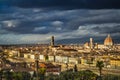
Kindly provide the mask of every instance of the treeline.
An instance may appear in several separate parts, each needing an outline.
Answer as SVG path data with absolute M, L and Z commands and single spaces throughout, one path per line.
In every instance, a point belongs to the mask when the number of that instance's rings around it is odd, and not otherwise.
M 78 71 L 69 70 L 67 71 L 62 72 L 58 75 L 49 74 L 48 76 L 42 75 L 38 75 L 39 79 L 40 80 L 120 80 L 120 75 L 114 75 L 110 74 L 102 75 L 101 77 L 96 74 L 93 72 L 89 70 L 86 70 Z M 2 79 L 9 80 L 36 80 L 36 76 L 37 78 L 36 74 L 35 74 L 31 76 L 32 75 L 28 72 L 12 72 L 8 71 L 4 72 L 0 71 L 0 80 L 4 80 Z

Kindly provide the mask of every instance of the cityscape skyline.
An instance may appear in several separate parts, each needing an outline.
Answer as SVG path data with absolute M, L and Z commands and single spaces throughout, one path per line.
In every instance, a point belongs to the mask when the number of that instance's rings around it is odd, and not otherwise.
M 74 0 L 76 1 L 71 0 L 67 1 L 59 0 L 49 0 L 45 1 L 41 0 L 42 1 L 36 0 L 16 0 L 0 0 L 0 44 L 23 44 L 40 43 L 40 44 L 44 43 L 48 43 L 50 42 L 50 38 L 51 36 L 55 36 L 55 42 L 57 43 L 64 44 L 75 43 L 84 43 L 90 39 L 88 38 L 93 38 L 94 41 L 98 43 L 103 43 L 107 35 L 110 34 L 113 39 L 115 43 L 120 43 L 120 7 L 119 5 L 120 1 L 111 0 L 107 1 L 102 0 L 98 1 L 94 0 Z
M 120 0 L 0 0 L 0 80 L 119 80 L 120 78 L 120 20 Z

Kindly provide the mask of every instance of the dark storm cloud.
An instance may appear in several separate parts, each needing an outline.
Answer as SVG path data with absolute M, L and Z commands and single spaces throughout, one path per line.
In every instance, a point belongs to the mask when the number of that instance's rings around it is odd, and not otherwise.
M 120 23 L 120 10 L 118 9 L 106 9 L 94 10 L 84 9 L 66 10 L 62 10 L 56 9 L 52 10 L 40 8 L 23 8 L 11 6 L 12 7 L 2 7 L 0 10 L 0 43 L 6 42 L 9 43 L 26 43 L 33 42 L 45 41 L 49 39 L 48 37 L 52 35 L 55 35 L 57 40 L 63 42 L 71 42 L 71 43 L 75 41 L 77 44 L 77 42 L 89 40 L 89 37 L 96 37 L 97 42 L 98 41 L 105 38 L 107 34 L 111 34 L 117 40 L 115 41 L 119 41 L 119 37 L 120 27 L 119 29 Z M 41 37 L 44 37 L 42 40 Z
M 119 24 L 120 22 L 120 18 L 117 16 L 120 16 L 120 11 L 118 10 L 88 10 L 84 11 L 85 10 L 77 12 L 79 14 L 75 14 L 77 15 L 74 19 L 70 19 L 70 20 L 67 24 L 69 27 L 66 28 L 74 30 L 79 28 L 79 26 L 84 26 L 84 28 L 87 28 L 85 26 L 88 26 L 94 24 L 99 24 L 97 25 L 104 24 L 108 24 L 108 25 L 107 26 L 101 25 L 101 27 L 104 26 L 105 27 L 109 26 L 109 24 L 109 23 L 113 23 L 114 24 L 114 23 Z M 82 15 L 79 13 L 84 13 Z M 115 25 L 112 26 L 114 27 Z M 90 26 L 89 29 L 91 28 Z
M 91 31 L 89 30 L 96 31 L 97 31 L 101 33 L 114 33 L 114 28 L 112 27 L 115 27 L 116 31 L 119 32 L 119 27 L 117 27 L 120 22 L 120 18 L 117 16 L 120 16 L 120 10 L 113 10 L 115 9 L 107 10 L 56 10 L 48 11 L 36 8 L 27 9 L 15 8 L 9 8 L 13 10 L 13 12 L 4 14 L 2 12 L 0 15 L 0 22 L 2 26 L 2 29 L 13 32 L 23 34 L 30 34 L 28 33 L 37 34 L 45 34 L 53 32 L 55 33 L 59 33 L 69 31 L 77 30 L 81 27 L 79 26 L 83 27 L 80 29 Z M 112 26 L 108 32 L 107 28 L 112 24 Z M 100 25 L 102 24 L 107 24 L 105 25 Z M 99 31 L 99 27 L 100 29 L 102 31 Z M 37 29 L 39 30 L 36 30 Z
M 92 28 L 91 30 L 102 33 L 111 34 L 119 33 L 120 35 L 120 24 L 115 24 L 112 26 L 109 25 L 111 24 L 107 25 L 97 25 L 97 26 Z
M 36 34 L 34 33 L 38 34 L 37 33 L 41 34 L 45 34 L 50 32 L 49 26 L 48 29 L 44 30 L 39 30 L 39 32 L 34 32 L 35 27 L 40 26 L 44 25 L 43 24 L 39 24 L 39 22 L 37 21 L 20 21 L 16 24 L 15 25 L 15 21 L 4 21 L 2 24 L 2 29 L 16 33 L 23 34 L 30 34 L 28 33 Z M 14 23 L 13 24 L 13 22 L 14 22 Z
M 18 23 L 20 24 L 15 25 L 15 27 L 12 27 L 12 24 L 11 27 L 3 27 L 3 29 L 5 29 L 9 31 L 20 33 L 24 33 L 22 34 L 26 33 L 30 33 L 32 29 L 33 31 L 34 27 L 36 24 L 35 25 L 36 22 L 27 21 L 23 21 L 23 22 Z M 9 23 L 8 24 L 9 26 Z M 32 23 L 32 24 L 31 25 L 31 23 Z M 5 25 L 4 24 L 4 26 L 5 26 Z M 7 26 L 7 25 L 6 24 L 6 26 Z
M 93 9 L 102 9 L 104 8 L 109 9 L 113 8 L 118 9 L 120 8 L 120 1 L 118 0 L 1 0 L 0 2 L 1 2 L 0 4 L 3 5 L 7 5 L 11 6 L 12 4 L 12 6 L 23 7 L 28 8 L 33 7 L 37 7 L 50 8 L 48 7 L 63 9 L 78 9 L 82 8 Z

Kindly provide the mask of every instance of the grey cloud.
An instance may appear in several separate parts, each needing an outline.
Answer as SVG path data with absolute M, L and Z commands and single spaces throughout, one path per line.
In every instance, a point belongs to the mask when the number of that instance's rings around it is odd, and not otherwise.
M 84 15 L 83 16 L 79 16 L 78 14 L 78 17 L 74 19 L 69 21 L 69 22 L 66 24 L 70 26 L 69 29 L 71 28 L 72 29 L 78 29 L 80 25 L 86 25 L 97 24 L 112 23 L 118 23 L 119 25 L 120 21 L 120 18 L 117 16 L 120 16 L 119 12 L 120 14 L 120 11 L 118 10 L 107 10 L 109 11 L 103 10 L 88 10 L 88 12 L 84 14 L 83 12 Z M 97 13 L 100 12 L 102 13 Z
M 7 18 L 9 18 L 13 20 L 13 21 L 16 20 L 20 23 L 15 25 L 17 26 L 14 28 L 4 28 L 4 29 L 15 32 L 24 33 L 32 33 L 33 29 L 36 27 L 46 26 L 48 29 L 49 30 L 45 29 L 46 33 L 50 32 L 54 32 L 55 30 L 53 29 L 57 26 L 59 26 L 59 29 L 70 31 L 72 30 L 76 30 L 80 27 L 78 26 L 85 26 L 95 24 L 99 24 L 97 25 L 101 24 L 112 23 L 118 23 L 119 25 L 120 19 L 118 16 L 120 16 L 120 11 L 118 10 L 65 10 L 67 11 L 63 10 L 59 11 L 60 10 L 47 11 L 47 12 L 43 10 L 42 12 L 41 9 L 39 13 L 39 11 L 34 13 L 34 10 L 32 9 L 28 9 L 30 10 L 23 9 L 23 12 L 20 7 L 19 9 L 18 7 L 17 14 L 15 11 L 11 17 L 7 16 L 2 17 L 0 18 L 4 20 L 5 21 L 12 21 L 8 19 Z M 59 25 L 58 22 L 56 26 L 55 21 L 59 21 Z M 3 19 L 5 19 L 6 17 L 6 20 Z M 44 30 L 43 32 L 45 33 Z M 4 24 L 3 26 L 5 26 Z M 41 31 L 40 33 L 42 33 Z
M 116 24 L 110 27 L 110 24 L 109 24 L 105 26 L 103 25 L 101 26 L 99 25 L 95 27 L 91 28 L 91 30 L 96 31 L 101 33 L 112 34 L 120 33 L 120 24 Z M 104 27 L 103 28 L 103 26 L 104 26 Z
M 47 10 L 36 8 L 27 8 L 29 9 L 21 8 L 14 8 L 12 11 L 14 12 L 4 13 L 0 13 L 0 26 L 1 24 L 0 32 L 1 30 L 0 34 L 4 36 L 11 33 L 15 34 L 17 34 L 13 36 L 16 38 L 14 39 L 18 39 L 15 36 L 19 35 L 24 35 L 21 37 L 22 36 L 18 36 L 21 38 L 28 34 L 41 35 L 45 35 L 47 36 L 54 35 L 59 36 L 56 38 L 63 40 L 61 39 L 65 38 L 63 39 L 69 39 L 72 41 L 73 38 L 76 39 L 82 38 L 85 39 L 89 38 L 91 36 L 96 36 L 97 38 L 95 39 L 99 39 L 98 37 L 102 37 L 108 35 L 106 34 L 111 33 L 115 37 L 119 37 L 119 35 L 118 35 L 120 31 L 119 24 L 120 26 L 120 17 L 119 19 L 120 14 L 120 10 L 111 9 L 109 10 L 89 10 L 85 9 L 79 10 Z M 12 23 L 7 24 L 9 21 L 13 23 L 11 24 Z M 27 38 L 29 37 L 26 37 L 23 39 Z M 63 35 L 61 36 L 58 35 Z M 37 41 L 39 40 L 34 40 Z M 109 31 L 108 29 L 109 27 Z M 4 34 L 6 35 L 3 35 Z
M 120 8 L 119 3 L 120 5 L 120 1 L 118 0 L 1 0 L 1 4 L 0 2 L 1 5 L 14 6 L 25 8 L 31 8 L 35 7 L 42 8 L 40 7 L 44 8 L 48 8 L 52 7 L 50 8 L 65 9 L 109 9 L 113 8 L 118 9 Z

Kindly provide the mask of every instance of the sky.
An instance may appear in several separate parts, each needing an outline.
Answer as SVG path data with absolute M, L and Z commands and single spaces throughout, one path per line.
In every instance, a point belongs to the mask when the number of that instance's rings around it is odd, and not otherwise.
M 120 43 L 120 1 L 118 0 L 0 0 L 0 44 L 28 44 L 39 43 L 41 44 L 50 42 L 51 36 L 55 36 L 55 42 L 59 44 L 85 43 L 85 42 L 89 41 L 89 38 L 93 38 L 94 42 L 101 43 L 103 43 L 107 35 L 110 34 L 113 39 L 115 43 Z

